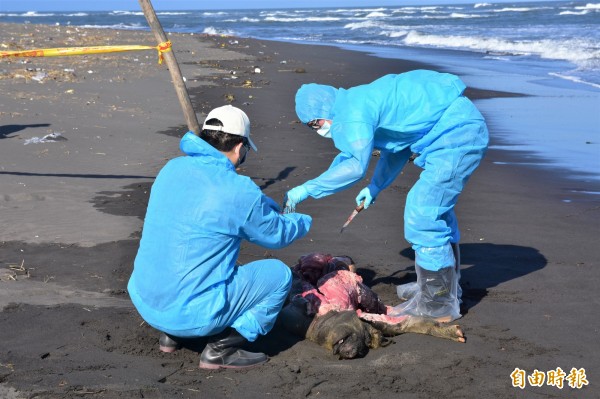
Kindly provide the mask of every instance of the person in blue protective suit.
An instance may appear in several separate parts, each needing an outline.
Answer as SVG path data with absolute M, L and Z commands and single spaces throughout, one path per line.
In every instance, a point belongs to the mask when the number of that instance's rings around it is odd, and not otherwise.
M 173 352 L 185 338 L 208 337 L 208 342 L 200 356 L 199 368 L 243 368 L 267 362 L 266 354 L 246 351 L 240 348 L 247 341 L 253 341 L 271 330 L 291 287 L 292 276 L 290 268 L 277 259 L 258 260 L 244 265 L 236 265 L 242 239 L 267 248 L 282 248 L 307 234 L 312 222 L 310 216 L 294 213 L 282 214 L 279 205 L 261 192 L 251 179 L 237 174 L 236 169 L 244 160 L 250 148 L 257 150 L 250 137 L 250 123 L 245 113 L 240 109 L 227 105 L 213 110 L 208 114 L 199 137 L 188 131 L 181 140 L 180 149 L 185 155 L 169 161 L 159 173 L 152 187 L 141 239 L 128 287 L 131 299 L 144 321 L 161 332 L 159 342 L 161 351 Z
M 327 170 L 317 177 L 288 191 L 284 199 L 285 212 L 293 212 L 298 204 L 309 197 L 319 198 L 344 190 L 365 177 L 374 148 L 380 150 L 380 156 L 369 184 L 356 197 L 357 205 L 363 202 L 365 210 L 371 206 L 379 194 L 394 181 L 410 158 L 423 170 L 407 197 L 404 216 L 405 237 L 415 250 L 417 281 L 412 290 L 398 290 L 411 292 L 410 298 L 396 308 L 396 315 L 409 314 L 433 317 L 441 321 L 450 321 L 460 317 L 459 257 L 458 244 L 460 238 L 454 207 L 465 184 L 482 159 L 488 145 L 488 131 L 483 117 L 470 100 L 463 96 L 465 85 L 457 76 L 425 70 L 416 70 L 405 73 L 386 75 L 370 83 L 346 89 L 317 84 L 303 84 L 295 96 L 297 115 L 301 121 L 317 131 L 321 136 L 332 139 L 339 152 Z

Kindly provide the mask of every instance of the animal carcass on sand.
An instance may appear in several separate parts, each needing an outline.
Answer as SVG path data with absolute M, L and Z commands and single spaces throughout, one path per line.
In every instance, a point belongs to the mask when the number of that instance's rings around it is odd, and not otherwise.
M 390 341 L 384 337 L 394 336 L 408 332 L 426 334 L 465 343 L 462 329 L 457 325 L 442 324 L 428 318 L 413 316 L 390 317 L 386 315 L 392 308 L 382 303 L 375 292 L 364 284 L 361 277 L 356 273 L 352 259 L 347 256 L 334 256 L 318 253 L 314 253 L 301 257 L 293 269 L 293 282 L 288 303 L 284 306 L 278 320 L 288 331 L 308 339 L 330 350 L 341 359 L 349 359 L 366 356 L 368 350 L 387 345 Z

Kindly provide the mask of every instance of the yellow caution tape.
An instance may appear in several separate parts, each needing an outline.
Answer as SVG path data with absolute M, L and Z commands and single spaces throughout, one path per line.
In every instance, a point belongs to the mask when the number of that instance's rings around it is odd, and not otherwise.
M 167 42 L 163 42 L 159 44 L 156 48 L 158 52 L 159 64 L 162 64 L 164 58 L 163 55 L 164 52 L 171 51 L 171 43 L 172 42 L 168 41 Z
M 155 46 L 131 45 L 107 46 L 74 47 L 66 48 L 34 49 L 36 50 L 6 51 L 0 51 L 0 58 L 15 57 L 46 57 L 65 56 L 109 53 L 116 52 L 135 51 L 153 49 L 158 51 L 158 63 L 162 65 L 163 59 L 163 53 L 171 50 L 171 42 L 167 41 Z

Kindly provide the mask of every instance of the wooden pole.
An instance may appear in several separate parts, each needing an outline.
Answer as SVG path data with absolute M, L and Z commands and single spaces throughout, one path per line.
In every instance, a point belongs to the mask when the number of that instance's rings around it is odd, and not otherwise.
M 187 123 L 188 129 L 198 136 L 201 130 L 186 87 L 178 64 L 173 50 L 163 53 L 164 59 L 170 72 L 173 83 Z M 164 31 L 157 17 L 150 0 L 139 0 L 140 5 L 156 39 L 159 44 L 168 41 Z

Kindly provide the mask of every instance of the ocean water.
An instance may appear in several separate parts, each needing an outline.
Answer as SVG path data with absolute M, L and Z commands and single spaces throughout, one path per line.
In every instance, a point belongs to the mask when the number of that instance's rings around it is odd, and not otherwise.
M 438 65 L 441 69 L 458 74 L 469 86 L 496 90 L 513 91 L 530 95 L 519 98 L 480 100 L 477 104 L 494 128 L 494 134 L 503 142 L 498 148 L 531 154 L 531 164 L 566 171 L 572 179 L 600 181 L 600 2 L 586 1 L 550 1 L 552 2 L 488 3 L 453 5 L 436 5 L 334 8 L 284 8 L 280 9 L 157 11 L 164 30 L 175 32 L 218 34 L 302 43 L 334 45 L 352 50 L 367 52 L 377 57 L 414 59 Z M 0 22 L 54 24 L 113 29 L 148 29 L 143 13 L 138 10 L 117 10 L 102 12 L 40 12 L 33 10 L 18 12 L 4 12 L 0 6 Z

